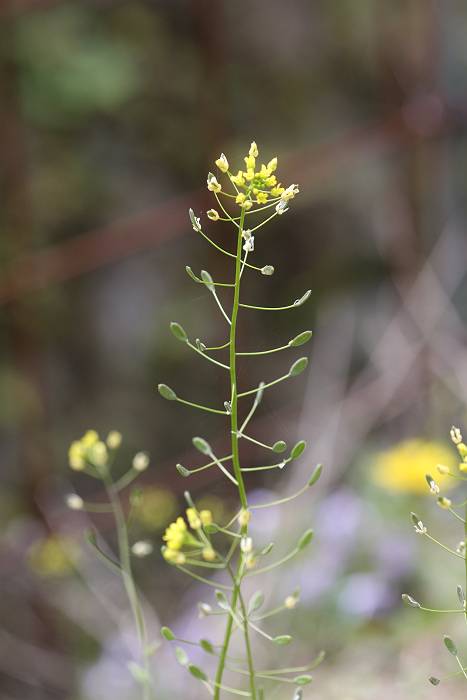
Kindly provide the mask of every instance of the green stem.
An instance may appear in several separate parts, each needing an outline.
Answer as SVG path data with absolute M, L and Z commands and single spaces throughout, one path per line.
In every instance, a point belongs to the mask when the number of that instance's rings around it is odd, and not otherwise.
M 238 229 L 238 234 L 236 258 L 234 295 L 231 318 L 229 352 L 229 356 L 231 391 L 231 427 L 232 459 L 234 474 L 237 481 L 240 500 L 242 509 L 248 509 L 248 502 L 240 462 L 239 452 L 238 423 L 237 381 L 236 370 L 236 338 L 237 320 L 240 303 L 240 290 L 242 258 L 242 235 L 246 211 L 242 208 Z M 233 617 L 229 614 L 216 674 L 214 692 L 214 700 L 219 700 L 227 654 L 233 630 Z M 237 573 L 233 578 L 234 587 L 230 604 L 234 612 L 240 599 L 240 605 L 244 608 L 240 594 L 242 561 L 240 556 Z M 255 680 L 251 650 L 247 627 L 244 628 L 246 651 L 249 661 L 249 668 L 251 695 L 252 700 L 256 700 Z M 247 533 L 247 525 L 241 529 L 243 534 Z
M 249 639 L 248 621 L 246 608 L 240 589 L 239 592 L 239 598 L 241 610 L 242 612 L 245 644 L 250 681 L 251 698 L 256 698 L 255 677 L 255 672 L 253 662 L 253 658 L 251 650 L 250 637 Z
M 464 543 L 467 539 L 467 504 L 466 506 L 465 514 L 464 529 Z M 465 560 L 465 572 L 466 588 L 466 592 L 467 590 L 467 556 L 464 552 Z M 466 607 L 465 614 L 465 619 L 467 623 L 467 609 Z
M 124 586 L 131 606 L 141 650 L 141 656 L 146 678 L 142 683 L 142 700 L 150 700 L 151 696 L 150 674 L 148 658 L 146 651 L 147 647 L 147 635 L 145 623 L 132 573 L 130 548 L 127 527 L 123 511 L 116 487 L 113 483 L 107 469 L 103 476 L 104 483 L 112 508 L 117 531 L 117 535 L 119 554 L 119 558 Z

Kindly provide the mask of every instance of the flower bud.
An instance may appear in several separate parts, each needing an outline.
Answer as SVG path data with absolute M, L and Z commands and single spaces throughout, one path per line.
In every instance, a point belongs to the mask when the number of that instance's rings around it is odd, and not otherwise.
M 122 437 L 121 433 L 115 430 L 113 430 L 109 432 L 109 433 L 106 440 L 107 446 L 111 449 L 116 449 L 120 446 L 122 441 Z
M 133 469 L 139 472 L 146 470 L 149 465 L 149 459 L 148 455 L 144 452 L 139 452 L 133 457 L 132 465 Z
M 84 506 L 84 502 L 82 498 L 77 494 L 72 494 L 66 495 L 66 505 L 72 510 L 82 510 Z

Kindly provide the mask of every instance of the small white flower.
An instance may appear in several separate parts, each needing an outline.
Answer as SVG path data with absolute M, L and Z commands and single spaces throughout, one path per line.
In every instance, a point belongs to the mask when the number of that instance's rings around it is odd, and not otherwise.
M 240 527 L 246 527 L 250 521 L 251 516 L 251 512 L 247 510 L 243 509 L 242 509 L 239 514 L 238 516 L 238 520 Z
M 248 554 L 252 552 L 253 548 L 253 542 L 251 537 L 242 537 L 240 544 L 241 551 L 245 554 Z
M 414 527 L 416 533 L 419 534 L 423 535 L 427 533 L 427 529 L 424 525 L 422 521 L 418 521 L 418 522 Z
M 66 505 L 72 510 L 82 510 L 84 506 L 84 502 L 82 498 L 77 494 L 72 494 L 66 495 Z
M 137 557 L 142 558 L 147 556 L 151 554 L 153 550 L 153 546 L 150 542 L 145 540 L 141 540 L 134 543 L 131 548 L 132 553 Z
M 465 541 L 460 541 L 457 546 L 456 548 L 456 552 L 460 554 L 465 554 L 466 546 Z
M 294 595 L 291 595 L 287 596 L 284 602 L 285 607 L 288 609 L 294 609 L 296 606 L 298 602 L 298 597 Z
M 220 192 L 222 188 L 220 184 L 212 173 L 208 174 L 207 182 L 207 186 L 208 190 L 216 193 Z
M 458 444 L 462 442 L 462 434 L 459 428 L 453 426 L 450 431 L 450 434 L 452 442 L 457 445 Z
M 281 215 L 287 211 L 288 211 L 287 201 L 281 199 L 278 203 L 275 208 L 277 215 Z
M 198 605 L 199 614 L 199 618 L 202 618 L 212 613 L 212 608 L 209 604 L 201 602 Z
M 438 485 L 434 480 L 431 480 L 429 484 L 430 492 L 435 495 L 437 495 L 440 493 L 440 489 Z
M 148 455 L 144 452 L 139 452 L 133 457 L 132 465 L 133 469 L 139 472 L 146 470 L 149 465 L 149 459 Z
M 254 251 L 254 237 L 249 229 L 248 229 L 244 231 L 243 230 L 242 236 L 244 240 L 243 250 L 248 253 Z
M 299 189 L 298 185 L 294 184 L 292 184 L 284 190 L 284 191 L 281 195 L 281 200 L 285 201 L 284 202 L 288 201 L 293 198 L 299 193 Z

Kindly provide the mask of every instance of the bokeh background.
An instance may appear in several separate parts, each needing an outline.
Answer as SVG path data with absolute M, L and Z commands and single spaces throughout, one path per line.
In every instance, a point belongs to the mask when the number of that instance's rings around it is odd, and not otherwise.
M 222 343 L 225 327 L 209 296 L 186 277 L 185 264 L 225 278 L 229 266 L 193 232 L 186 213 L 190 205 L 199 215 L 211 206 L 204 177 L 221 150 L 239 162 L 255 138 L 266 160 L 277 154 L 283 181 L 300 183 L 301 192 L 290 211 L 257 237 L 255 260 L 276 266 L 273 278 L 248 276 L 244 294 L 258 304 L 287 304 L 312 287 L 308 304 L 280 315 L 243 312 L 240 329 L 245 345 L 262 349 L 286 342 L 304 328 L 313 328 L 311 372 L 267 395 L 254 427 L 259 439 L 308 440 L 308 452 L 284 472 L 248 480 L 253 500 L 299 489 L 317 461 L 325 464 L 325 475 L 312 494 L 254 524 L 256 541 L 273 541 L 285 552 L 298 533 L 312 524 L 317 536 L 310 556 L 291 564 L 266 585 L 275 603 L 299 585 L 302 605 L 282 625 L 291 625 L 296 640 L 286 656 L 300 664 L 324 647 L 329 655 L 304 696 L 344 700 L 465 697 L 465 686 L 458 677 L 433 689 L 426 677 L 456 671 L 441 636 L 449 630 L 467 654 L 463 616 L 433 616 L 401 606 L 400 596 L 405 590 L 432 607 L 456 607 L 456 584 L 464 581 L 463 564 L 414 533 L 407 513 L 415 509 L 452 548 L 462 537 L 462 526 L 436 507 L 422 477 L 456 456 L 448 440 L 450 424 L 466 425 L 467 361 L 466 349 L 467 6 L 458 0 L 315 0 L 229 2 L 225 0 L 14 0 L 0 3 L 0 449 L 2 488 L 0 495 L 0 694 L 3 700 L 129 700 L 136 695 L 125 664 L 135 645 L 122 588 L 84 546 L 82 534 L 91 520 L 65 509 L 63 496 L 70 491 L 99 500 L 97 483 L 67 469 L 67 447 L 88 428 L 120 430 L 125 435 L 117 469 L 125 470 L 136 450 L 148 450 L 152 465 L 143 477 L 143 504 L 135 516 L 133 537 L 152 540 L 156 553 L 134 564 L 155 640 L 163 623 L 192 638 L 217 635 L 216 626 L 197 617 L 196 602 L 213 597 L 162 562 L 158 549 L 163 527 L 183 506 L 184 488 L 226 518 L 236 506 L 229 483 L 210 470 L 187 482 L 174 469 L 177 461 L 192 467 L 200 463 L 190 444 L 192 435 L 200 434 L 222 449 L 227 439 L 220 421 L 162 401 L 154 388 L 162 380 L 188 397 L 213 404 L 224 379 L 172 337 L 167 323 L 177 319 L 192 337 Z M 199 698 L 204 691 L 174 663 L 172 648 L 165 642 L 153 659 L 159 698 Z M 240 377 L 246 387 L 284 372 L 291 358 L 279 353 L 260 363 L 244 361 Z M 92 520 L 112 546 L 113 526 L 107 515 Z M 231 244 L 220 224 L 211 224 L 208 231 L 226 245 Z M 248 448 L 244 458 L 256 464 L 261 453 Z M 265 659 L 268 651 L 259 639 L 256 653 Z

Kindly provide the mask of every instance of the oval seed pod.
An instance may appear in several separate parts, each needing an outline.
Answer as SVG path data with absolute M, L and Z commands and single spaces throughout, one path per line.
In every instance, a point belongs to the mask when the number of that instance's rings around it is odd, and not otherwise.
M 314 535 L 314 531 L 312 529 L 308 529 L 301 537 L 299 540 L 297 544 L 297 548 L 299 551 L 303 549 L 310 544 L 312 540 Z
M 165 626 L 161 628 L 161 635 L 168 641 L 172 641 L 176 638 L 174 633 L 173 632 L 169 627 Z
M 306 442 L 303 440 L 299 441 L 299 443 L 298 441 L 292 449 L 290 455 L 290 459 L 294 460 L 300 457 L 301 455 L 304 451 L 306 447 Z
M 277 636 L 272 640 L 275 644 L 280 645 L 287 645 L 293 640 L 292 636 L 288 635 L 280 635 L 278 636 Z
M 308 486 L 310 487 L 314 485 L 319 479 L 322 473 L 323 468 L 323 464 L 318 464 L 315 468 L 308 482 Z
M 209 291 L 213 292 L 214 291 L 214 287 L 213 280 L 208 271 L 202 270 L 201 273 L 201 278 L 202 280 L 205 284 Z
M 158 390 L 160 395 L 167 400 L 176 400 L 177 397 L 175 392 L 170 387 L 165 384 L 159 384 L 158 386 Z
M 278 440 L 280 441 L 277 441 L 273 444 L 272 449 L 275 453 L 280 453 L 284 452 L 287 448 L 287 444 L 282 440 Z
M 306 368 L 308 364 L 308 357 L 302 357 L 295 361 L 292 365 L 289 370 L 289 376 L 297 376 L 301 374 Z
M 456 646 L 452 639 L 452 638 L 447 635 L 445 635 L 443 639 L 445 645 L 450 654 L 457 657 L 458 653 L 457 647 Z
M 288 342 L 289 346 L 293 347 L 297 347 L 302 345 L 308 342 L 311 338 L 313 333 L 310 329 L 301 333 L 291 340 Z
M 299 299 L 295 300 L 293 305 L 295 306 L 299 306 L 306 302 L 310 296 L 311 294 L 311 290 L 307 290 Z
M 208 442 L 202 438 L 200 437 L 195 437 L 191 440 L 195 448 L 202 453 L 206 455 L 212 454 L 211 453 L 211 448 Z
M 186 342 L 188 341 L 188 337 L 185 331 L 181 325 L 179 323 L 175 322 L 171 322 L 170 325 L 170 329 L 175 338 L 181 341 L 182 342 Z

